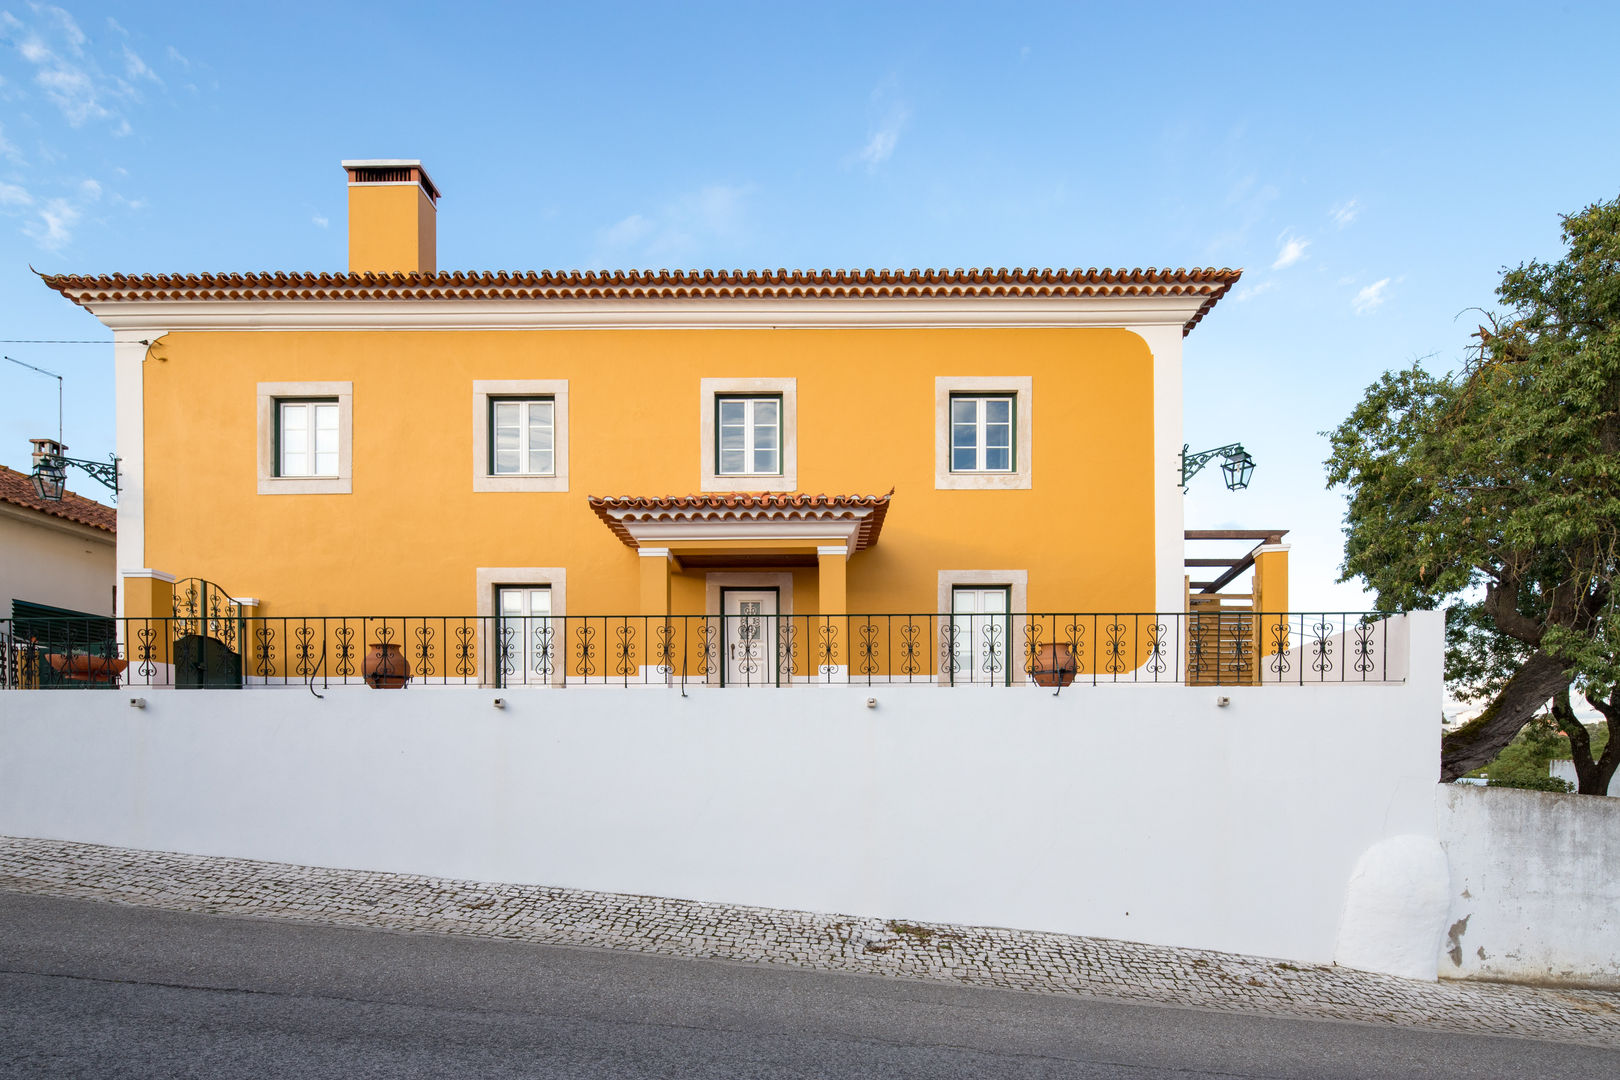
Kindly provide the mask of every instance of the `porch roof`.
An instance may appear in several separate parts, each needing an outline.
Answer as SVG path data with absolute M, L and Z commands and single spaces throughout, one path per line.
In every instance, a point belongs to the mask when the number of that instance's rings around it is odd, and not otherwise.
M 756 554 L 786 555 L 799 549 L 812 555 L 819 546 L 844 546 L 850 554 L 876 545 L 893 490 L 883 495 L 836 495 L 793 493 L 712 493 L 676 496 L 589 496 L 594 513 L 630 548 L 667 547 L 678 553 L 707 549 L 739 554 L 757 549 Z

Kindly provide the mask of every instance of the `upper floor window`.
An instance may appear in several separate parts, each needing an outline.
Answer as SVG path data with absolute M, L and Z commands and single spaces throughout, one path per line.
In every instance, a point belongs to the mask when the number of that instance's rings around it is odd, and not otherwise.
M 758 397 L 722 396 L 716 398 L 717 474 L 723 476 L 764 475 L 781 476 L 782 399 L 780 395 Z
M 281 477 L 334 477 L 338 476 L 339 410 L 337 400 L 322 401 L 277 401 L 278 421 L 277 439 L 279 454 L 277 475 Z
M 797 383 L 794 377 L 752 377 L 700 378 L 700 490 L 705 492 L 790 491 L 797 490 Z
M 473 380 L 472 421 L 473 492 L 565 492 L 569 490 L 569 388 L 567 379 L 527 379 L 519 380 Z
M 352 492 L 352 382 L 308 382 L 257 383 L 257 490 L 259 494 L 344 494 Z
M 951 472 L 977 472 L 1008 473 L 1014 470 L 1016 400 L 1013 395 L 960 395 L 951 396 Z
M 1033 482 L 1033 377 L 996 375 L 990 376 L 937 376 L 934 381 L 935 427 L 935 489 L 940 490 L 1030 490 Z
M 498 476 L 555 476 L 555 402 L 548 397 L 529 399 L 490 399 L 491 417 L 490 474 Z

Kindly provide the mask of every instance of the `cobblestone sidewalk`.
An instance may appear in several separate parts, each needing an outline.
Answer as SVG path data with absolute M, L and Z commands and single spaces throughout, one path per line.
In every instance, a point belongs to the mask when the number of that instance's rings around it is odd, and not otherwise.
M 330 925 L 451 934 L 953 982 L 967 985 L 1196 1007 L 1229 1012 L 1382 1023 L 1447 1031 L 1482 1032 L 1620 1048 L 1620 993 L 1471 983 L 1425 983 L 1326 966 L 1302 965 L 1232 954 L 1002 929 L 902 922 L 555 888 L 496 884 L 162 853 L 54 841 L 0 837 L 0 890 L 147 906 L 181 911 L 289 919 Z

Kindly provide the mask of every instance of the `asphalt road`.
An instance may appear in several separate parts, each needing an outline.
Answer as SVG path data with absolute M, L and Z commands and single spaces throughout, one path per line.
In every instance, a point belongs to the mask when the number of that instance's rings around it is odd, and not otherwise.
M 490 1077 L 1178 1077 L 1523 1077 L 1620 1075 L 1620 1052 L 1495 1037 L 1441 1034 L 1382 1026 L 1268 1018 L 663 957 L 188 914 L 0 893 L 0 1077 Z

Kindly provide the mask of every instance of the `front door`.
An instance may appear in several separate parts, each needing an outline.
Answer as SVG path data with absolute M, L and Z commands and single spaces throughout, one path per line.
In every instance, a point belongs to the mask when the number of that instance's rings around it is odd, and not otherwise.
M 777 684 L 778 597 L 775 589 L 736 589 L 722 589 L 722 610 L 721 644 L 724 661 L 722 668 L 722 686 L 772 686 Z

